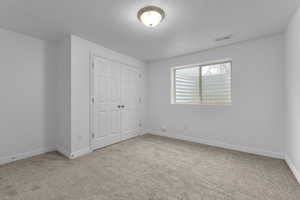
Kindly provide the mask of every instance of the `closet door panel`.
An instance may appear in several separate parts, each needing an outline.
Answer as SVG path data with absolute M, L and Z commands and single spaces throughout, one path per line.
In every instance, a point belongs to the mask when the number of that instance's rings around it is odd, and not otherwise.
M 121 112 L 120 108 L 121 102 L 121 68 L 120 64 L 119 64 L 115 62 L 110 62 L 110 100 L 111 120 L 110 126 L 111 130 L 111 134 L 118 135 L 120 140 L 121 138 Z
M 102 138 L 108 135 L 108 128 L 107 124 L 109 123 L 107 123 L 109 116 L 108 118 L 108 114 L 109 114 L 107 110 L 98 110 L 96 113 L 96 121 L 97 119 L 96 124 L 96 136 L 94 137 L 98 138 Z
M 95 98 L 92 110 L 93 114 L 92 115 L 93 119 L 91 123 L 92 131 L 91 145 L 94 150 L 138 135 L 140 129 L 141 109 L 141 98 L 140 83 L 141 85 L 140 73 L 138 69 L 123 64 L 98 57 L 95 57 L 93 61 L 94 62 L 93 77 L 93 83 L 92 90 Z
M 111 121 L 111 132 L 114 134 L 120 134 L 120 124 L 121 126 L 120 122 L 121 124 L 120 119 L 121 121 L 120 116 L 120 110 L 115 109 L 117 110 L 112 110 L 111 113 L 112 120 Z
M 92 139 L 91 137 L 92 148 L 95 149 L 115 143 L 121 140 L 121 114 L 119 106 L 120 106 L 121 100 L 120 84 L 121 82 L 121 70 L 120 66 L 113 62 L 101 58 L 95 57 L 93 61 L 94 62 L 93 85 L 94 101 L 93 108 Z
M 121 118 L 122 128 L 122 139 L 125 139 L 136 136 L 138 135 L 139 126 L 138 128 L 139 119 L 138 117 L 139 117 L 137 113 L 139 112 L 138 99 L 139 93 L 138 89 L 139 71 L 135 68 L 124 66 L 122 72 L 122 103 L 124 107 L 121 112 L 122 120 Z

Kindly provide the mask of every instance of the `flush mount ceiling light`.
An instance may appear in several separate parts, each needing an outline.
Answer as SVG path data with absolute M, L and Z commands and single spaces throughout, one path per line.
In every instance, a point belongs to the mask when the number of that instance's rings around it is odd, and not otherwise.
M 139 20 L 145 25 L 149 27 L 154 27 L 156 26 L 163 20 L 165 16 L 165 12 L 160 8 L 155 6 L 148 6 L 139 10 L 137 15 Z

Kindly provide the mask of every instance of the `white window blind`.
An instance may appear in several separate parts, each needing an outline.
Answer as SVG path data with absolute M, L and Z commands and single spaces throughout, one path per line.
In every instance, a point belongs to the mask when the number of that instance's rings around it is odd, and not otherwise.
M 205 65 L 198 65 L 188 67 L 178 68 L 173 69 L 174 78 L 173 79 L 173 103 L 184 104 L 231 104 L 231 61 Z

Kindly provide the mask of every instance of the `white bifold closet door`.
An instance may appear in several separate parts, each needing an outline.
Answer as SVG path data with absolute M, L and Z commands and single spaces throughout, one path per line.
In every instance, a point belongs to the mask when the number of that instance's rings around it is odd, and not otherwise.
M 91 127 L 91 143 L 92 149 L 100 148 L 138 135 L 140 118 L 140 108 L 139 103 L 141 103 L 139 78 L 140 80 L 139 70 L 133 67 L 130 67 L 123 64 L 98 57 L 93 58 L 92 84 L 91 89 L 93 98 L 91 109 L 92 116 Z
M 122 73 L 121 96 L 122 101 L 121 120 L 121 127 L 122 139 L 127 139 L 137 135 L 138 134 L 140 118 L 140 108 L 139 104 L 141 103 L 140 92 L 139 88 L 141 85 L 139 82 L 139 72 L 136 68 L 124 66 L 122 69 Z

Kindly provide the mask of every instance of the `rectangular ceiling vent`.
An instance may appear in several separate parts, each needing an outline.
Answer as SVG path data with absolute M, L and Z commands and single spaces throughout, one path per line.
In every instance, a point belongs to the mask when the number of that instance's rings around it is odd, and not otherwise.
M 215 39 L 216 42 L 218 42 L 231 39 L 232 37 L 232 35 L 229 35 L 221 37 Z

